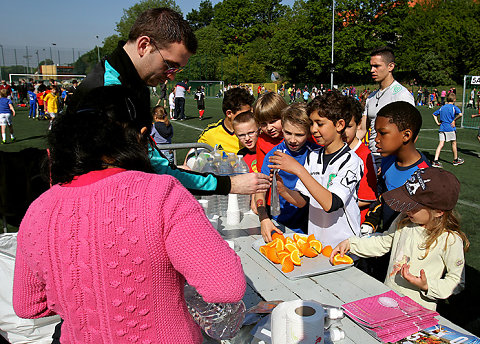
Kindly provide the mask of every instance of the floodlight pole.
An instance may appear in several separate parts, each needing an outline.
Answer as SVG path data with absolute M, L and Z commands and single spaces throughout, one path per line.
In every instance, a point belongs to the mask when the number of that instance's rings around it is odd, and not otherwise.
M 100 56 L 99 45 L 97 45 L 97 51 L 98 61 L 100 64 Z M 99 36 L 97 34 L 96 36 L 97 40 L 99 40 Z
M 2 59 L 3 63 L 1 68 L 0 69 L 0 80 L 3 80 L 2 71 L 3 70 L 1 69 L 5 67 L 5 63 L 4 54 L 3 45 L 0 45 L 0 46 L 2 53 Z
M 332 29 L 331 34 L 332 38 L 331 53 L 331 71 L 330 69 L 331 75 L 331 90 L 333 90 L 333 84 L 334 64 L 334 32 L 335 24 L 334 26 L 335 14 L 335 0 L 332 0 Z

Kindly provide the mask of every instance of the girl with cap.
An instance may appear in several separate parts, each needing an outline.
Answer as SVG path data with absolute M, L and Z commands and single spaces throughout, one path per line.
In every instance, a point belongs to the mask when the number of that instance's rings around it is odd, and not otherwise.
M 417 170 L 403 186 L 382 194 L 384 201 L 394 210 L 402 213 L 406 216 L 399 216 L 387 232 L 363 238 L 352 237 L 342 242 L 332 251 L 331 260 L 338 253 L 342 256 L 348 251 L 362 258 L 381 256 L 391 251 L 391 255 L 385 283 L 388 287 L 412 299 L 428 309 L 436 310 L 437 299 L 446 299 L 452 294 L 460 292 L 464 286 L 464 272 L 465 266 L 464 251 L 468 250 L 469 242 L 466 236 L 460 229 L 459 222 L 453 210 L 458 199 L 460 184 L 457 178 L 451 173 L 443 169 L 428 168 Z

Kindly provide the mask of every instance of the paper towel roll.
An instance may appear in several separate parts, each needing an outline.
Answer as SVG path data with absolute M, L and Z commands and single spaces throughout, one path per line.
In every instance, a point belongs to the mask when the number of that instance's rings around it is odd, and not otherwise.
M 272 313 L 271 319 L 272 337 L 272 344 L 294 344 L 298 343 L 307 344 L 311 344 L 324 343 L 324 322 L 325 312 L 321 304 L 315 301 L 309 300 L 296 300 L 283 303 L 277 306 Z

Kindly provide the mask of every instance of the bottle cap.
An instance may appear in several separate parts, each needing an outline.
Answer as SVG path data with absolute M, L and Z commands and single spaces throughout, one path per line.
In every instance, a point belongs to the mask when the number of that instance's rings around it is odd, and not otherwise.
M 337 327 L 332 327 L 329 329 L 330 335 L 330 339 L 333 341 L 337 341 L 341 340 L 345 338 L 345 333 L 341 328 Z

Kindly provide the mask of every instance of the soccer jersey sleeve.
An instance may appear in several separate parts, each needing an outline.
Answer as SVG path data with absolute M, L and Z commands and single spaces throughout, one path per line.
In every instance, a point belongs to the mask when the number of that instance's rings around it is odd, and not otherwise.
M 327 186 L 327 190 L 335 194 L 346 204 L 349 198 L 353 196 L 356 197 L 357 187 L 363 173 L 363 163 L 359 157 L 353 154 L 349 153 L 349 159 L 346 159 L 339 169 L 336 175 L 331 175 L 329 182 Z

